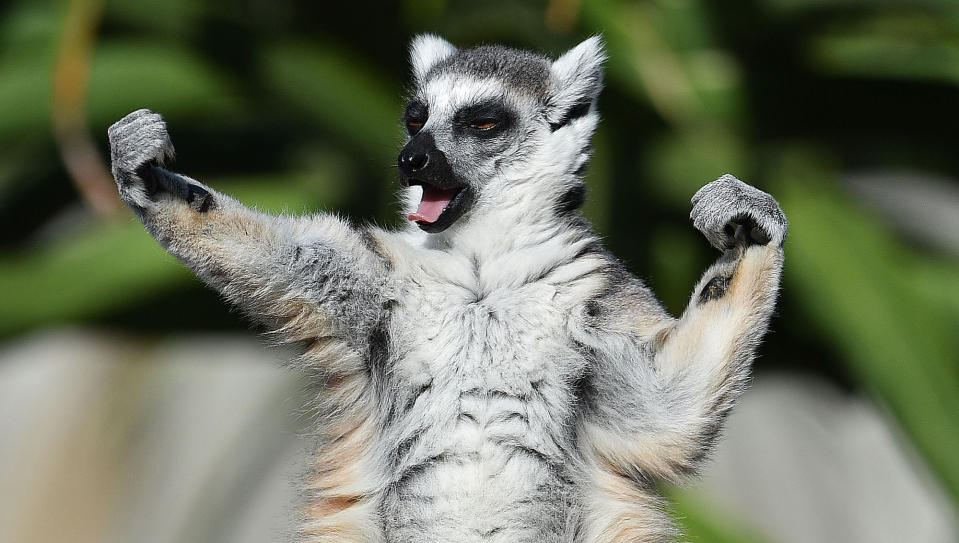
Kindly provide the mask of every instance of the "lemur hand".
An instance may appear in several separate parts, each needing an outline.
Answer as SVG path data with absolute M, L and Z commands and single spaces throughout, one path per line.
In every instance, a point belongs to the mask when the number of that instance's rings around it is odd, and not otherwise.
M 209 192 L 197 183 L 162 168 L 165 162 L 174 157 L 174 149 L 164 121 L 161 116 L 146 109 L 140 109 L 129 114 L 111 126 L 108 131 L 111 148 L 112 171 L 122 199 L 137 211 L 151 209 L 160 195 L 169 195 L 185 200 L 197 211 L 206 211 L 212 202 Z
M 738 245 L 743 246 L 753 244 L 782 246 L 787 234 L 787 223 L 786 218 L 778 203 L 772 196 L 741 181 L 731 175 L 727 174 L 701 188 L 692 198 L 693 208 L 690 214 L 694 226 L 704 234 L 711 245 L 722 251 Z M 736 225 L 735 229 L 726 228 L 732 223 Z

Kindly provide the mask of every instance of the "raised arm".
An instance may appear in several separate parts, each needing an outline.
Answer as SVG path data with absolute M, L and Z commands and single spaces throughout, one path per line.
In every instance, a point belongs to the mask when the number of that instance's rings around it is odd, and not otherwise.
M 125 117 L 109 128 L 113 171 L 122 199 L 134 210 L 149 232 L 169 251 L 236 306 L 281 335 L 283 340 L 323 342 L 332 338 L 347 340 L 348 346 L 362 352 L 384 309 L 387 285 L 387 264 L 377 253 L 374 233 L 358 230 L 332 215 L 293 218 L 256 212 L 194 180 L 161 167 L 174 153 L 163 118 L 147 110 L 138 110 Z
M 163 169 L 163 162 L 173 156 L 173 149 L 162 117 L 142 109 L 123 118 L 109 129 L 114 174 L 122 198 L 136 213 L 148 230 L 162 245 L 232 303 L 270 327 L 280 340 L 301 342 L 305 349 L 299 364 L 314 376 L 314 406 L 323 416 L 316 419 L 316 435 L 329 444 L 316 459 L 310 482 L 309 511 L 317 520 L 316 530 L 339 533 L 344 541 L 354 539 L 356 512 L 369 509 L 370 482 L 363 461 L 372 445 L 376 417 L 372 399 L 372 365 L 382 354 L 382 331 L 390 305 L 389 265 L 378 249 L 376 231 L 355 229 L 336 217 L 325 215 L 295 218 L 258 213 L 192 179 Z
M 631 321 L 632 332 L 624 329 L 618 340 L 599 347 L 600 359 L 593 382 L 593 399 L 585 432 L 595 453 L 613 470 L 634 477 L 673 480 L 696 469 L 711 447 L 732 405 L 745 387 L 755 350 L 765 333 L 776 302 L 783 259 L 783 245 L 787 229 L 786 219 L 776 201 L 769 195 L 727 175 L 703 187 L 693 198 L 694 207 L 691 214 L 694 224 L 723 255 L 705 273 L 697 285 L 681 319 L 650 319 L 645 307 Z M 727 225 L 731 223 L 739 226 L 732 232 Z

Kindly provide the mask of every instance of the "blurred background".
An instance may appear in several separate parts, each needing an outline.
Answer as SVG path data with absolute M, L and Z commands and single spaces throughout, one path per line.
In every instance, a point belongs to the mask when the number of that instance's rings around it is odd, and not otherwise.
M 959 126 L 959 4 L 946 0 L 694 0 L 486 2 L 411 0 L 395 3 L 278 1 L 14 0 L 0 6 L 0 542 L 223 542 L 284 540 L 295 518 L 297 480 L 306 450 L 303 379 L 280 364 L 290 353 L 266 347 L 253 330 L 153 241 L 117 199 L 108 171 L 107 126 L 127 113 L 145 106 L 165 115 L 179 156 L 174 168 L 261 209 L 296 213 L 330 209 L 384 225 L 396 224 L 394 164 L 411 35 L 429 30 L 463 46 L 493 41 L 558 55 L 592 33 L 603 34 L 610 56 L 585 210 L 614 252 L 651 285 L 674 315 L 680 313 L 699 274 L 716 256 L 688 221 L 689 197 L 703 184 L 728 171 L 777 196 L 791 223 L 781 304 L 755 366 L 755 382 L 730 420 L 725 438 L 701 482 L 664 491 L 690 542 L 959 542 Z

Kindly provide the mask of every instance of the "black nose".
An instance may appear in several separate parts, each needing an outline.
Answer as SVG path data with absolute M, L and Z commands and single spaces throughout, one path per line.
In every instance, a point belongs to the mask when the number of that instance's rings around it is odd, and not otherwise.
M 429 155 L 425 152 L 415 149 L 408 149 L 401 153 L 399 158 L 400 166 L 404 171 L 412 172 L 416 172 L 421 170 L 427 166 L 429 162 Z
M 442 171 L 449 169 L 445 156 L 437 147 L 434 139 L 431 133 L 424 131 L 420 131 L 406 144 L 399 154 L 397 160 L 398 166 L 401 176 L 401 181 L 414 179 L 423 182 L 428 182 Z

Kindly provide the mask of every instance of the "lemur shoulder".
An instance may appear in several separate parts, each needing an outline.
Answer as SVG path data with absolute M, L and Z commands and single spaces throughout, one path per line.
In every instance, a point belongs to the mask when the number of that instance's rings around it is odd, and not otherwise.
M 122 197 L 158 241 L 224 297 L 286 340 L 304 345 L 297 362 L 315 382 L 319 440 L 299 534 L 307 542 L 654 542 L 671 540 L 676 533 L 652 484 L 658 480 L 675 481 L 698 469 L 747 379 L 754 351 L 766 331 L 778 292 L 787 220 L 775 199 L 727 174 L 706 185 L 693 198 L 692 223 L 723 256 L 705 272 L 681 318 L 670 317 L 646 286 L 605 250 L 588 222 L 576 211 L 585 196 L 582 174 L 589 157 L 605 56 L 600 39 L 590 38 L 554 61 L 536 54 L 492 45 L 460 50 L 438 37 L 425 34 L 412 41 L 413 88 L 403 119 L 409 136 L 397 160 L 410 225 L 399 231 L 353 225 L 333 215 L 273 216 L 256 212 L 192 179 L 163 168 L 174 152 L 162 117 L 145 109 L 130 114 L 109 129 L 114 174 Z

